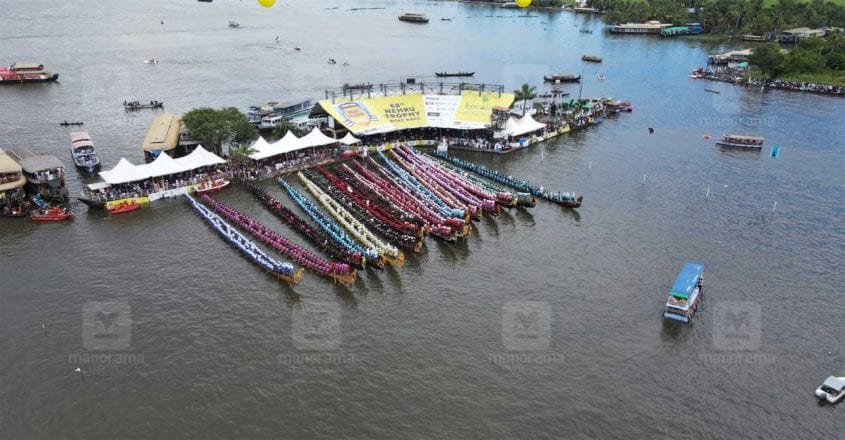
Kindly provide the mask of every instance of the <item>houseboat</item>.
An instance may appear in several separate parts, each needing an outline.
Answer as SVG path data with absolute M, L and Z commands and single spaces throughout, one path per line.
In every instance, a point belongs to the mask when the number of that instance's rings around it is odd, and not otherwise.
M 25 189 L 26 179 L 23 175 L 21 166 L 2 150 L 0 150 L 0 216 L 9 217 L 21 217 L 26 216 L 29 209 L 30 204 L 26 198 Z
M 92 172 L 100 167 L 100 162 L 97 154 L 95 150 L 94 145 L 87 132 L 70 132 L 71 146 L 71 153 L 75 166 L 88 172 Z
M 836 403 L 843 399 L 845 395 L 845 377 L 841 377 L 829 376 L 815 392 L 816 396 L 821 400 L 830 403 Z
M 145 162 L 150 162 L 157 158 L 160 153 L 165 152 L 173 158 L 177 158 L 185 156 L 191 153 L 200 143 L 191 137 L 188 131 L 182 125 L 180 117 L 172 114 L 164 114 L 155 118 L 151 124 L 143 141 L 142 148 L 144 152 Z
M 547 75 L 543 77 L 545 82 L 553 83 L 558 81 L 563 82 L 579 82 L 581 78 L 581 75 L 570 74 L 566 73 L 556 73 L 558 74 Z
M 404 13 L 398 17 L 400 21 L 415 23 L 427 23 L 430 21 L 425 14 L 417 13 Z
M 588 62 L 601 63 L 603 60 L 601 56 L 593 55 L 583 55 L 581 60 Z
M 269 102 L 265 104 L 251 106 L 247 113 L 248 120 L 260 130 L 270 130 L 277 124 L 279 120 L 270 125 L 264 123 L 264 118 L 272 118 L 276 116 L 281 116 L 284 118 L 291 119 L 309 114 L 314 105 L 310 98 L 299 102 L 282 104 L 275 102 Z
M 698 305 L 703 289 L 703 265 L 696 263 L 687 262 L 681 270 L 675 282 L 669 292 L 663 316 L 667 319 L 670 319 L 686 323 L 690 321 Z
M 633 34 L 659 34 L 663 29 L 672 27 L 672 23 L 660 23 L 662 22 L 652 20 L 644 23 L 625 23 L 613 25 L 610 29 L 610 33 Z
M 65 201 L 67 197 L 67 190 L 65 186 L 65 176 L 63 164 L 56 156 L 37 154 L 25 148 L 20 147 L 9 150 L 8 155 L 21 166 L 26 181 L 25 188 L 29 194 L 38 195 L 46 201 Z
M 52 74 L 46 70 L 42 64 L 32 63 L 14 63 L 8 69 L 0 66 L 0 84 L 9 84 L 57 81 L 59 74 Z
M 763 137 L 747 135 L 742 135 L 730 134 L 729 135 L 725 135 L 719 140 L 715 144 L 726 147 L 761 150 L 764 141 Z

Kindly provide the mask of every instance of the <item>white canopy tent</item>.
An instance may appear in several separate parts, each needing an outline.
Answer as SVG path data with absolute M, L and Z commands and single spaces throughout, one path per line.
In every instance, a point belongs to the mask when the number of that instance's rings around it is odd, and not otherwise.
M 327 136 L 322 132 L 319 128 L 315 127 L 306 135 L 300 138 L 304 148 L 328 145 L 333 144 L 338 142 L 338 140 Z
M 353 136 L 351 132 L 347 132 L 347 133 L 343 138 L 338 141 L 346 145 L 351 145 L 356 144 L 361 142 L 360 139 L 356 138 L 357 137 Z
M 511 136 L 518 136 L 540 130 L 545 128 L 545 124 L 538 122 L 529 114 L 528 114 L 518 119 L 512 117 L 507 120 L 505 126 L 505 132 Z
M 174 159 L 165 153 L 160 154 L 153 162 L 141 165 L 134 165 L 123 157 L 113 169 L 99 173 L 100 177 L 108 184 L 118 184 L 143 180 L 153 177 L 157 177 L 175 174 L 213 165 L 225 163 L 225 160 L 199 146 L 190 154 L 180 158 Z
M 315 127 L 311 132 L 300 138 L 289 131 L 279 140 L 271 144 L 268 143 L 261 137 L 251 146 L 258 151 L 248 156 L 254 160 L 259 160 L 308 148 L 333 144 L 339 142 L 339 140 L 328 137 Z M 356 138 L 355 141 L 360 142 Z
M 226 163 L 226 161 L 215 154 L 210 152 L 200 145 L 198 145 L 190 154 L 175 160 L 181 163 L 189 169 L 194 169 L 206 166 L 211 166 Z
M 99 174 L 103 180 L 110 184 L 117 184 L 141 180 L 148 178 L 144 169 L 140 169 L 131 163 L 126 158 L 121 158 L 117 165 L 109 171 L 101 171 Z
M 266 141 L 263 137 L 259 136 L 257 140 L 249 147 L 256 151 L 248 156 L 253 160 L 257 160 L 272 156 L 277 153 L 272 152 L 272 148 L 271 144 Z

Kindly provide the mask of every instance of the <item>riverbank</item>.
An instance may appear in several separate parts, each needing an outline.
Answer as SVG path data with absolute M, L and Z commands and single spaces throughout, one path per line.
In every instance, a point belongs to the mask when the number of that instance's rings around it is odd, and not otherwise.
M 691 78 L 723 82 L 742 86 L 786 90 L 845 97 L 845 84 L 838 84 L 819 82 L 804 80 L 770 79 L 760 76 L 751 75 L 745 72 L 727 68 L 718 68 L 714 70 L 702 69 L 695 69 L 690 75 Z

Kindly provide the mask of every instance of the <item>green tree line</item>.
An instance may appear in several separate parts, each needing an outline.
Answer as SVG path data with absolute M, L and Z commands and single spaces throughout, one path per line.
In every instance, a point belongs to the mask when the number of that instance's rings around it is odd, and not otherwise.
M 609 23 L 626 22 L 639 22 L 647 20 L 656 20 L 677 24 L 683 24 L 693 20 L 701 23 L 705 32 L 720 33 L 750 33 L 761 34 L 796 27 L 845 26 L 845 7 L 827 0 L 813 0 L 806 2 L 795 0 L 779 0 L 769 7 L 765 6 L 764 0 L 591 0 L 590 5 L 604 12 L 604 20 Z M 687 13 L 689 7 L 697 11 L 692 14 Z
M 803 40 L 788 51 L 783 50 L 777 43 L 769 43 L 755 47 L 753 52 L 749 59 L 749 63 L 757 67 L 762 73 L 771 78 L 794 75 L 815 74 L 831 72 L 840 72 L 845 70 L 845 37 L 839 34 L 835 34 L 826 39 L 812 38 Z

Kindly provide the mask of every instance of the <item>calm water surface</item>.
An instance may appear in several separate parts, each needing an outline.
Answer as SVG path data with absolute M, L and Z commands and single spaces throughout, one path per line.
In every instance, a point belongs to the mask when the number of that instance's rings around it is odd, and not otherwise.
M 547 204 L 481 221 L 469 242 L 451 246 L 432 240 L 402 268 L 363 273 L 354 287 L 340 287 L 309 273 L 294 289 L 272 281 L 225 244 L 178 199 L 114 219 L 78 206 L 81 214 L 66 224 L 35 224 L 26 220 L 0 221 L 0 434 L 4 438 L 272 438 L 834 438 L 841 433 L 842 407 L 818 406 L 812 392 L 828 374 L 845 375 L 841 262 L 845 259 L 844 100 L 817 96 L 753 90 L 689 80 L 686 73 L 705 62 L 707 53 L 728 48 L 694 40 L 616 37 L 605 34 L 599 21 L 566 13 L 530 13 L 444 2 L 338 1 L 284 2 L 266 11 L 251 1 L 4 1 L 0 15 L 0 62 L 36 61 L 61 74 L 60 83 L 0 88 L 0 148 L 21 145 L 57 155 L 68 165 L 68 131 L 56 124 L 63 119 L 84 121 L 107 168 L 123 157 L 141 163 L 140 145 L 153 112 L 124 113 L 123 99 L 164 100 L 168 112 L 181 113 L 199 105 L 248 107 L 253 102 L 321 97 L 324 89 L 345 83 L 386 81 L 443 70 L 474 70 L 479 81 L 505 84 L 509 90 L 551 71 L 584 71 L 584 96 L 608 95 L 633 101 L 635 112 L 509 157 L 462 155 L 553 189 L 583 192 L 586 203 L 576 212 Z M 694 324 L 683 327 L 663 323 L 660 314 L 666 291 L 686 259 L 705 263 L 708 292 Z M 129 348 L 96 351 L 84 338 L 83 308 L 107 301 L 125 301 L 131 313 Z M 732 132 L 755 133 L 782 147 L 781 156 L 721 150 L 703 138 Z M 218 197 L 290 237 L 299 239 L 236 186 Z M 530 339 L 514 345 L 510 309 L 537 305 L 537 315 L 519 315 Z M 300 333 L 316 309 L 324 310 L 320 351 Z M 422 27 L 396 21 L 403 11 L 425 11 L 433 21 Z M 68 167 L 68 184 L 75 195 L 87 180 Z M 584 52 L 603 55 L 603 65 L 581 64 Z M 282 200 L 287 200 L 274 182 L 264 185 Z M 228 29 L 227 20 L 240 21 L 241 29 Z M 150 56 L 163 64 L 142 64 Z

